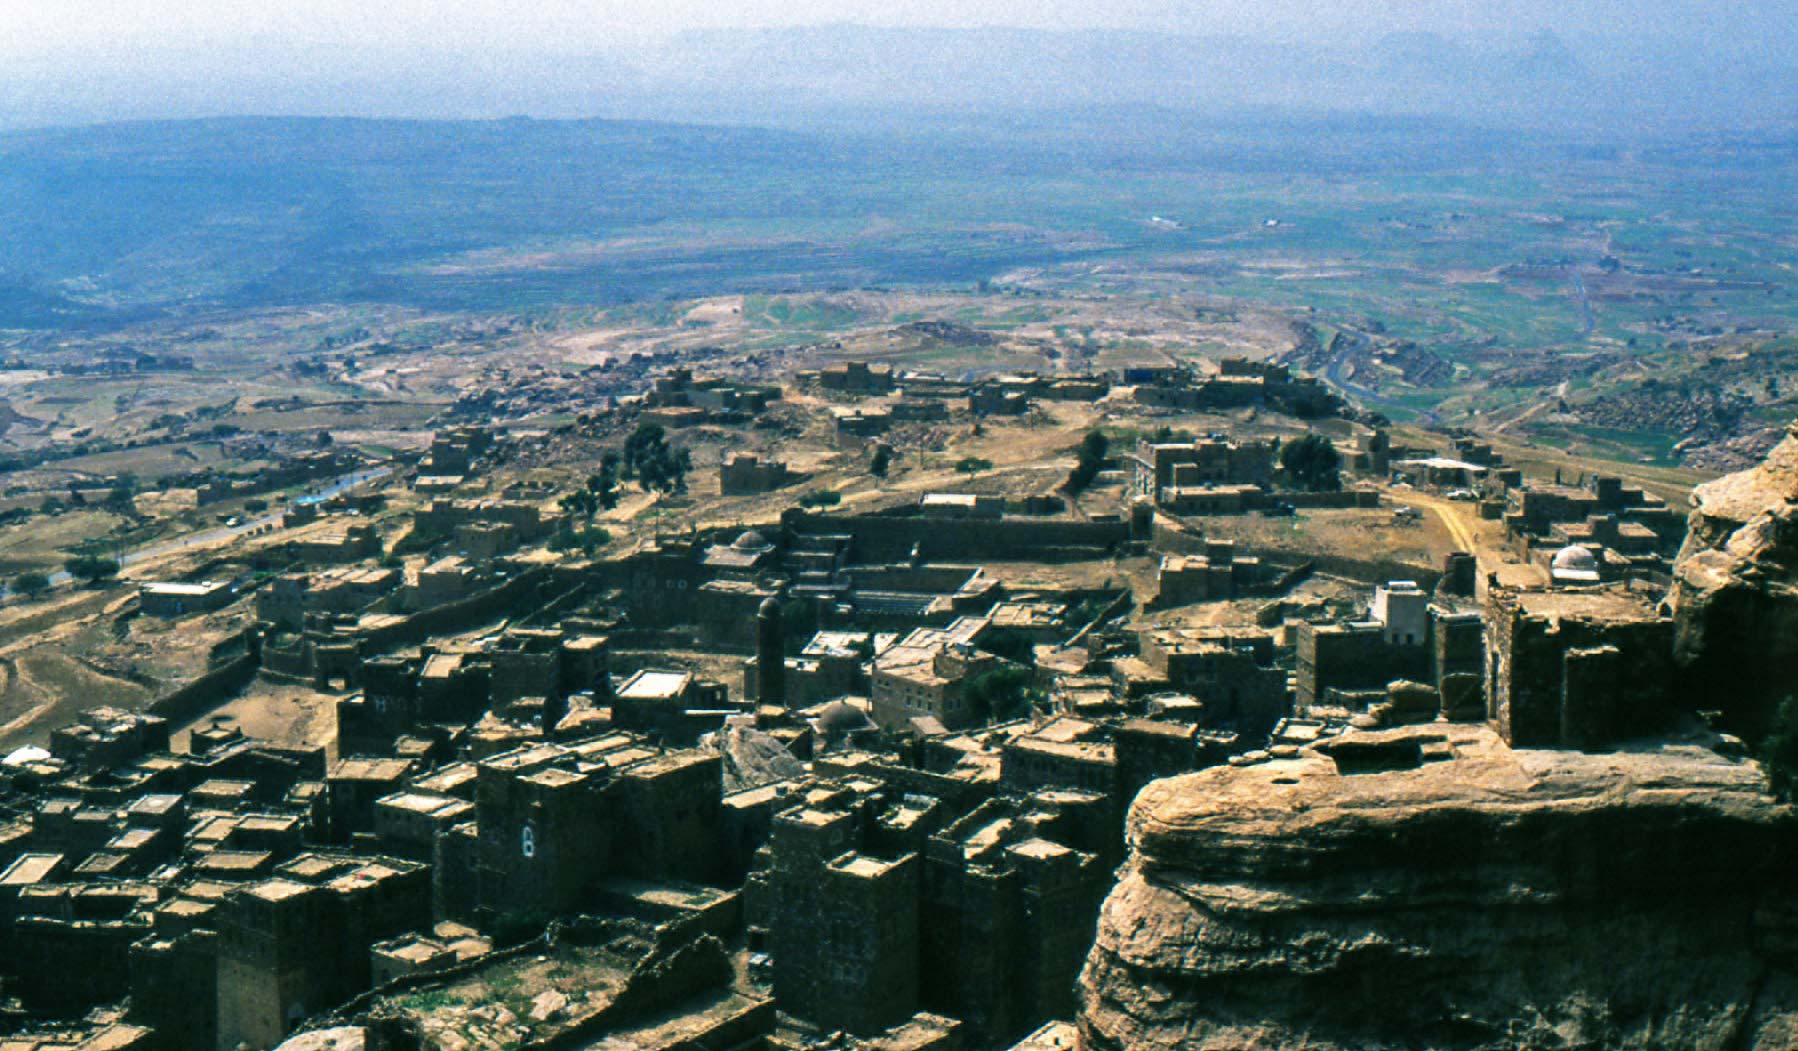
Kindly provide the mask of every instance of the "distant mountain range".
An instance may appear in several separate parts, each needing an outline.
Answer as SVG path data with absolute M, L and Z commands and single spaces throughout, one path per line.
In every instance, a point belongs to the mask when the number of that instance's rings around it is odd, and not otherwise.
M 1502 40 L 1467 41 L 1424 32 L 1298 42 L 1121 30 L 939 29 L 828 26 L 807 28 L 686 31 L 644 50 L 563 54 L 490 53 L 452 56 L 383 52 L 374 47 L 216 51 L 138 56 L 131 64 L 0 69 L 0 125 L 75 123 L 106 119 L 246 114 L 490 117 L 514 114 L 805 123 L 920 111 L 1005 111 L 1104 105 L 1148 105 L 1213 112 L 1242 108 L 1427 115 L 1524 126 L 1606 126 L 1623 117 L 1664 126 L 1790 123 L 1798 114 L 1798 74 L 1790 42 L 1732 38 L 1727 43 L 1620 29 L 1616 37 L 1565 37 L 1547 29 Z

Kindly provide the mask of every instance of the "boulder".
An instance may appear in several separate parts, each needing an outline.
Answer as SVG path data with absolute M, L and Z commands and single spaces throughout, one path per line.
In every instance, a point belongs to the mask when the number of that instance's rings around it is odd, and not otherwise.
M 1396 680 L 1388 684 L 1384 701 L 1370 707 L 1365 718 L 1355 724 L 1365 728 L 1398 726 L 1431 722 L 1436 720 L 1442 710 L 1442 699 L 1436 688 L 1429 685 L 1408 680 Z
M 1798 1045 L 1798 813 L 1770 797 L 1756 764 L 1718 753 L 1719 739 L 1702 729 L 1605 753 L 1511 749 L 1486 726 L 1441 723 L 1349 735 L 1286 760 L 1216 768 L 1152 783 L 1139 794 L 1129 818 L 1130 857 L 1103 909 L 1095 944 L 1079 980 L 1079 1024 L 1087 1051 L 1477 1049 L 1774 1050 Z
M 1754 742 L 1764 733 L 1767 719 L 1781 699 L 1798 691 L 1798 436 L 1789 433 L 1759 466 L 1700 485 L 1694 490 L 1687 538 L 1673 568 L 1674 584 L 1668 600 L 1676 620 L 1675 657 L 1694 707 L 1722 711 L 1726 726 Z

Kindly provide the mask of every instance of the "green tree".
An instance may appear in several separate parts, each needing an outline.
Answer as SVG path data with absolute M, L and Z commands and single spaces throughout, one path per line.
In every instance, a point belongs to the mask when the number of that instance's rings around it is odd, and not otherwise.
M 982 458 L 969 456 L 956 462 L 955 469 L 971 477 L 994 466 L 992 461 Z
M 1333 443 L 1319 435 L 1309 434 L 1288 442 L 1280 448 L 1279 464 L 1295 487 L 1311 491 L 1328 491 L 1340 488 L 1340 458 Z
M 1087 432 L 1076 450 L 1076 465 L 1069 475 L 1064 487 L 1070 494 L 1077 494 L 1089 487 L 1103 468 L 1109 449 L 1109 439 L 1102 431 L 1095 429 Z
M 27 571 L 17 576 L 12 583 L 12 589 L 16 592 L 29 598 L 35 598 L 50 588 L 50 581 L 47 575 L 38 571 Z
M 665 427 L 655 423 L 645 423 L 636 427 L 625 442 L 621 459 L 625 478 L 641 474 L 644 464 L 659 461 L 665 454 L 667 446 Z
M 982 722 L 1014 718 L 1028 710 L 1033 698 L 1030 669 L 1018 665 L 1009 663 L 968 677 L 962 683 L 963 696 L 978 717 Z
M 611 541 L 611 535 L 607 530 L 597 527 L 589 527 L 578 529 L 566 528 L 551 539 L 549 547 L 556 551 L 577 550 L 592 555 Z
M 587 490 L 592 493 L 601 508 L 609 511 L 617 505 L 619 498 L 618 462 L 615 454 L 608 453 L 599 471 L 588 478 L 586 484 Z
M 578 516 L 585 518 L 590 518 L 597 512 L 599 505 L 598 497 L 591 491 L 581 489 L 565 495 L 561 498 L 560 503 L 564 509 Z
M 884 480 L 888 475 L 892 459 L 892 452 L 889 446 L 882 444 L 876 447 L 869 465 L 869 473 L 877 479 Z
M 137 488 L 135 477 L 129 473 L 118 477 L 106 496 L 105 505 L 107 509 L 117 514 L 133 516 L 136 514 L 135 499 Z
M 90 584 L 115 577 L 120 569 L 120 564 L 114 559 L 93 555 L 78 555 L 65 560 L 64 567 L 71 576 Z

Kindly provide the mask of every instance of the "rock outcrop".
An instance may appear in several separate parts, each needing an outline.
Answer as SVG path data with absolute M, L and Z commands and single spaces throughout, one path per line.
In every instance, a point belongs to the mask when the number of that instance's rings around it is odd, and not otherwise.
M 1676 659 L 1684 670 L 1685 686 L 1697 707 L 1722 710 L 1728 729 L 1758 741 L 1773 710 L 1784 697 L 1798 693 L 1798 431 L 1789 428 L 1787 436 L 1759 466 L 1696 487 L 1687 538 L 1674 567 L 1674 586 L 1669 598 L 1676 620 Z
M 1487 727 L 1437 724 L 1347 735 L 1328 750 L 1315 746 L 1290 759 L 1214 769 L 1151 783 L 1132 807 L 1129 831 L 1132 854 L 1102 912 L 1098 936 L 1080 981 L 1080 1026 L 1088 1051 L 1299 1051 L 1570 1049 L 1768 1051 L 1798 1047 L 1798 814 L 1769 796 L 1757 765 L 1720 753 L 1714 734 L 1637 744 L 1606 754 L 1510 749 Z

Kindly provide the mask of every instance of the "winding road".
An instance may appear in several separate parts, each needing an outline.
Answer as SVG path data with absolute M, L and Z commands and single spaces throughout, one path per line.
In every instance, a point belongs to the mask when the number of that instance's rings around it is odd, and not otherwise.
M 234 526 L 221 526 L 172 540 L 162 541 L 122 553 L 119 558 L 121 569 L 142 561 L 177 553 L 187 549 L 220 543 L 281 523 L 284 512 L 274 511 L 256 518 L 246 520 Z M 383 466 L 340 476 L 325 486 L 296 498 L 290 503 L 321 502 L 392 474 L 394 468 Z M 50 575 L 51 586 L 60 586 L 74 579 L 65 569 Z

